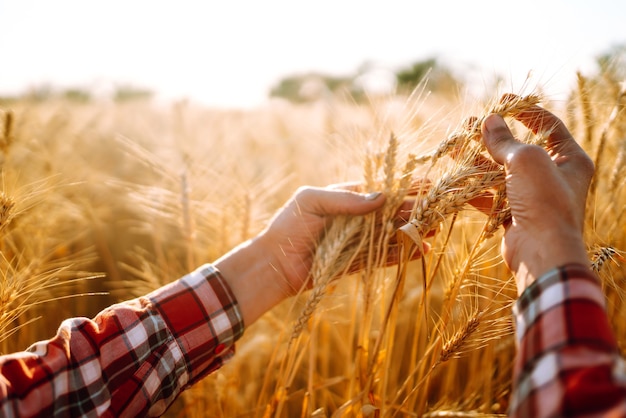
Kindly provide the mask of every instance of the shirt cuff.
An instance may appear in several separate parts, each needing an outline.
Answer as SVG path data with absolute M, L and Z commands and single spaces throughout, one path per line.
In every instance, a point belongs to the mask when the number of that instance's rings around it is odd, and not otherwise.
M 513 311 L 516 327 L 516 337 L 518 344 L 527 349 L 533 348 L 534 353 L 526 352 L 527 358 L 531 358 L 543 351 L 558 347 L 568 341 L 597 346 L 612 347 L 614 343 L 606 315 L 605 300 L 598 277 L 589 267 L 581 264 L 568 264 L 554 269 L 541 276 L 526 289 L 513 307 Z M 577 324 L 570 328 L 569 324 Z
M 218 368 L 234 354 L 234 343 L 242 336 L 244 329 L 243 318 L 237 302 L 228 284 L 214 266 L 206 264 L 176 281 L 155 291 L 148 295 L 170 330 L 182 351 L 187 366 L 191 384 Z

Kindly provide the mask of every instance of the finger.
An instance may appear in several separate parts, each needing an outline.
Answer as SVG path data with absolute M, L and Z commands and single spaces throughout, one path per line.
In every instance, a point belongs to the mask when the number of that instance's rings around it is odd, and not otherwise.
M 341 189 L 304 187 L 297 192 L 295 199 L 302 212 L 322 216 L 349 215 L 364 215 L 378 209 L 384 204 L 385 196 L 378 192 L 365 194 Z
M 535 134 L 547 133 L 548 135 L 546 148 L 556 164 L 567 173 L 568 177 L 581 183 L 583 188 L 590 182 L 595 169 L 592 160 L 582 148 L 575 140 L 563 122 L 556 116 L 550 112 L 538 106 L 534 106 L 529 109 L 518 114 L 516 118 L 531 130 Z
M 549 111 L 538 106 L 534 106 L 521 112 L 514 117 L 521 122 L 535 134 L 547 134 L 547 148 L 551 153 L 569 155 L 583 152 L 581 147 L 577 144 L 573 137 L 565 125 L 559 118 Z
M 354 192 L 358 192 L 362 191 L 363 183 L 357 181 L 353 181 L 351 182 L 347 182 L 337 183 L 326 186 L 326 189 L 349 190 Z
M 492 160 L 479 153 L 475 153 L 471 152 L 469 157 L 472 159 L 471 164 L 481 171 L 489 171 L 495 168 Z M 467 162 L 468 157 L 468 153 L 463 151 L 467 150 L 464 142 L 451 150 L 450 155 L 453 159 Z M 468 132 L 474 132 L 480 119 L 474 116 L 470 116 L 463 121 L 463 127 Z M 477 141 L 481 137 L 477 135 L 471 135 L 470 139 Z
M 516 140 L 502 117 L 496 114 L 490 114 L 483 122 L 482 126 L 483 140 L 488 151 L 495 161 L 504 165 L 508 156 L 521 146 L 523 146 L 523 144 Z

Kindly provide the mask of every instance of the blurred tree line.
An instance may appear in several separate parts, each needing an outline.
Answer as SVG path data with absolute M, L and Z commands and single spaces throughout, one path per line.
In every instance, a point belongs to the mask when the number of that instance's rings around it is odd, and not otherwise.
M 270 92 L 270 97 L 278 97 L 297 103 L 301 103 L 313 101 L 328 97 L 346 96 L 351 100 L 358 102 L 379 94 L 383 95 L 398 94 L 409 94 L 421 83 L 425 81 L 428 83 L 428 89 L 440 93 L 451 93 L 458 90 L 462 83 L 447 66 L 440 63 L 435 57 L 413 63 L 394 72 L 378 70 L 372 66 L 366 63 L 351 75 L 341 77 L 317 73 L 309 73 L 298 75 L 291 75 L 280 80 Z
M 622 44 L 616 45 L 596 57 L 596 62 L 599 68 L 601 74 L 608 74 L 609 76 L 614 78 L 614 81 L 619 81 L 626 82 L 626 43 Z
M 295 103 L 304 103 L 330 97 L 345 97 L 352 101 L 359 102 L 380 94 L 388 96 L 392 94 L 410 94 L 421 82 L 426 82 L 428 90 L 444 95 L 456 93 L 463 88 L 464 80 L 456 76 L 448 66 L 442 63 L 434 56 L 414 63 L 387 74 L 387 89 L 368 91 L 368 84 L 363 82 L 364 78 L 376 72 L 373 67 L 366 64 L 350 75 L 344 76 L 336 76 L 319 73 L 309 73 L 288 76 L 280 80 L 270 91 L 270 97 L 276 97 L 285 99 Z M 626 82 L 626 44 L 616 44 L 595 56 L 596 65 L 599 73 L 612 78 Z
M 410 94 L 421 82 L 427 82 L 428 90 L 441 94 L 454 94 L 463 88 L 464 80 L 456 76 L 450 68 L 432 56 L 393 71 L 380 70 L 368 63 L 364 64 L 353 73 L 345 76 L 338 76 L 314 72 L 287 76 L 281 79 L 269 92 L 270 97 L 282 98 L 294 103 L 305 103 L 331 97 L 343 97 L 351 101 L 360 102 L 379 95 L 387 96 L 395 94 Z M 75 102 L 90 102 L 97 97 L 89 88 L 73 87 L 63 89 L 53 88 L 48 84 L 34 87 L 23 93 L 14 97 L 0 97 L 0 104 L 18 100 L 42 101 L 61 98 Z M 610 47 L 596 56 L 596 63 L 600 73 L 622 80 L 626 79 L 626 44 L 619 44 Z M 122 102 L 153 99 L 154 94 L 152 90 L 127 84 L 115 85 L 106 96 L 116 102 Z
M 95 94 L 93 90 L 87 87 L 81 87 L 77 86 L 64 88 L 56 88 L 48 84 L 42 84 L 30 88 L 26 91 L 15 96 L 4 96 L 0 97 L 0 104 L 7 104 L 16 101 L 42 102 L 57 99 L 63 99 L 71 102 L 80 103 L 87 103 L 97 98 L 102 98 L 103 94 Z M 127 84 L 121 84 L 114 87 L 106 93 L 105 98 L 110 99 L 117 103 L 142 100 L 146 101 L 152 99 L 155 93 L 152 90 Z

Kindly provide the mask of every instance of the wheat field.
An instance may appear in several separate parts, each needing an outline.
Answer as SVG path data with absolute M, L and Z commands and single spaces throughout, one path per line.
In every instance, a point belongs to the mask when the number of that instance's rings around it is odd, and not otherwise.
M 536 91 L 502 103 L 499 91 L 487 92 L 484 102 L 430 94 L 426 83 L 410 96 L 374 98 L 362 105 L 334 99 L 298 105 L 279 102 L 247 111 L 205 109 L 184 101 L 166 105 L 137 101 L 117 104 L 60 100 L 0 102 L 0 165 L 2 172 L 0 223 L 0 350 L 4 353 L 22 350 L 35 341 L 51 337 L 62 319 L 72 316 L 92 316 L 111 303 L 136 297 L 179 277 L 260 232 L 271 216 L 301 184 L 320 186 L 345 181 L 361 181 L 363 191 L 384 191 L 388 198 L 382 214 L 355 219 L 337 218 L 318 247 L 313 268 L 314 289 L 276 307 L 247 329 L 231 362 L 180 396 L 165 415 L 171 417 L 472 417 L 505 415 L 511 390 L 512 361 L 515 353 L 510 309 L 516 294 L 513 279 L 499 255 L 501 225 L 508 215 L 501 167 L 475 162 L 486 155 L 480 144 L 479 122 L 491 111 L 510 117 L 530 104 L 540 103 L 561 117 L 595 162 L 597 171 L 588 200 L 586 238 L 590 257 L 602 280 L 610 317 L 622 351 L 626 350 L 625 299 L 626 121 L 624 84 L 609 71 L 597 76 L 578 75 L 579 82 L 566 102 L 555 102 Z M 488 189 L 498 197 L 488 217 L 467 204 Z M 400 228 L 391 219 L 407 197 L 419 202 Z M 398 267 L 383 267 L 383 260 L 393 244 L 405 255 Z M 409 261 L 410 254 L 425 239 L 432 249 L 420 260 Z M 516 124 L 517 137 L 542 144 L 542 135 L 532 136 Z M 346 265 L 358 258 L 365 269 L 356 274 L 345 274 Z

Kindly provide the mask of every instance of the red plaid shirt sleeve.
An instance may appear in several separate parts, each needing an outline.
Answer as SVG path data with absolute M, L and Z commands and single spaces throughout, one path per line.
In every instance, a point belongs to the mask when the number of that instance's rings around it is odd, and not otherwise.
M 626 417 L 626 369 L 606 314 L 604 297 L 598 279 L 588 267 L 580 265 L 567 265 L 548 272 L 527 288 L 514 307 L 518 348 L 518 354 L 515 367 L 515 384 L 510 413 L 511 417 Z
M 63 322 L 54 338 L 34 344 L 26 351 L 0 357 L 0 415 L 4 417 L 102 416 L 108 417 L 160 416 L 182 391 L 222 365 L 233 354 L 235 341 L 243 334 L 243 319 L 231 290 L 215 268 L 210 265 L 205 265 L 180 279 L 143 297 L 111 306 L 100 313 L 92 320 L 85 318 L 73 318 Z

